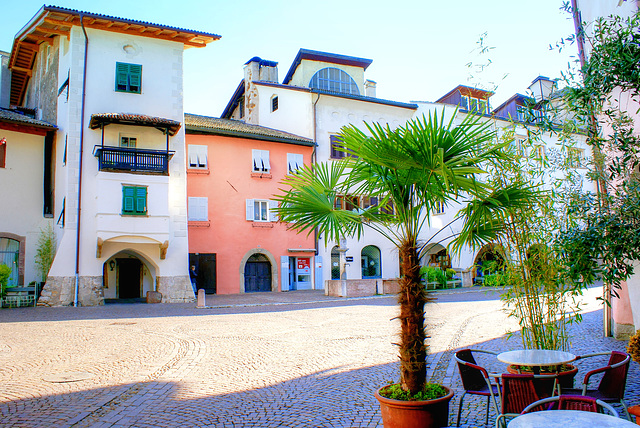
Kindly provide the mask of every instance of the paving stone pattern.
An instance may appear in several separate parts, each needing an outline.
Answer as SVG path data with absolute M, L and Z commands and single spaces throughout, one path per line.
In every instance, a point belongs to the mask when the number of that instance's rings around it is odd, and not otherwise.
M 196 309 L 193 304 L 113 304 L 101 307 L 27 308 L 0 310 L 0 425 L 4 427 L 201 427 L 382 427 L 374 390 L 388 381 L 398 381 L 397 332 L 397 306 L 393 296 L 349 299 L 325 297 L 321 292 L 295 292 L 291 293 L 257 293 L 238 296 L 207 296 L 208 309 Z M 496 292 L 475 289 L 437 291 L 438 300 L 426 308 L 430 339 L 429 377 L 453 388 L 457 393 L 450 407 L 449 421 L 453 424 L 462 390 L 453 355 L 456 349 L 469 346 L 498 351 L 519 348 L 517 337 L 506 340 L 506 332 L 517 327 L 514 320 L 506 318 Z M 597 288 L 587 292 L 585 320 L 573 329 L 573 352 L 580 354 L 599 350 L 624 349 L 625 343 L 602 337 L 602 313 L 596 302 Z M 461 427 L 484 426 L 486 400 L 470 396 L 465 399 Z M 640 404 L 639 365 L 633 361 L 627 388 L 627 403 Z M 495 371 L 504 371 L 504 365 L 492 359 L 482 362 Z M 585 360 L 576 379 L 598 362 Z M 490 425 L 496 417 L 491 411 Z

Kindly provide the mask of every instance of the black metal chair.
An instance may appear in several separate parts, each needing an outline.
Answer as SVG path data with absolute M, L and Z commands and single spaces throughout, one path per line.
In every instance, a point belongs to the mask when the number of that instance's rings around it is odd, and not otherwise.
M 459 404 L 456 426 L 459 426 L 463 401 L 466 394 L 473 394 L 487 397 L 486 418 L 485 425 L 488 424 L 490 401 L 493 401 L 495 412 L 499 413 L 496 398 L 499 394 L 499 385 L 491 382 L 490 376 L 486 369 L 478 365 L 472 353 L 481 353 L 497 355 L 497 352 L 475 349 L 463 349 L 455 353 L 455 357 L 463 385 L 464 392 L 460 399 Z

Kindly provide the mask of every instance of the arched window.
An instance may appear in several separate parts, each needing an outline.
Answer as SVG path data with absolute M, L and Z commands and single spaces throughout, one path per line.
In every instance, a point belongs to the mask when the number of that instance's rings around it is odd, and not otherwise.
M 381 257 L 379 248 L 373 245 L 369 245 L 364 247 L 361 252 L 361 265 L 362 277 L 363 279 L 376 278 L 381 278 Z
M 4 264 L 11 268 L 11 273 L 8 280 L 8 286 L 18 286 L 19 270 L 19 255 L 20 243 L 19 241 L 7 238 L 0 238 L 0 264 Z
M 358 95 L 360 94 L 358 87 L 353 79 L 345 71 L 332 67 L 324 68 L 315 73 L 310 82 L 308 87 L 316 89 L 347 94 Z
M 339 280 L 340 278 L 340 257 L 338 249 L 338 246 L 334 246 L 332 249 L 331 254 L 331 279 L 334 280 Z

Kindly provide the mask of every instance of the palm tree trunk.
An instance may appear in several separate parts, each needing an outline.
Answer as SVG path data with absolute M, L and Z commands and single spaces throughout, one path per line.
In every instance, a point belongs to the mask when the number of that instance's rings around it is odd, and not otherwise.
M 420 278 L 420 266 L 416 243 L 415 239 L 405 241 L 400 248 L 400 255 L 402 263 L 402 276 L 400 280 L 400 292 L 399 296 L 401 331 L 400 349 L 401 371 L 401 383 L 403 389 L 413 394 L 422 390 L 426 381 L 426 358 L 427 354 L 425 341 L 424 318 L 424 307 L 426 300 L 426 293 Z

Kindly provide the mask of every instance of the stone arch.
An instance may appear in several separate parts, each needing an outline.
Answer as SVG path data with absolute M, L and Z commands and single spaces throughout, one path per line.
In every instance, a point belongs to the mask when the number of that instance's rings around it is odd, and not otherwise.
M 480 248 L 474 259 L 473 279 L 483 275 L 482 268 L 483 264 L 488 261 L 504 262 L 505 260 L 504 251 L 502 247 L 496 244 L 491 243 L 487 244 Z
M 104 295 L 105 299 L 114 298 L 122 298 L 120 286 L 118 275 L 121 271 L 127 265 L 126 269 L 135 269 L 135 262 L 126 262 L 127 259 L 136 260 L 140 261 L 140 287 L 139 296 L 132 296 L 141 298 L 144 297 L 147 291 L 156 291 L 159 268 L 157 264 L 143 253 L 132 248 L 126 248 L 116 251 L 103 262 L 103 281 Z
M 244 275 L 247 262 L 251 256 L 258 254 L 265 256 L 269 261 L 271 265 L 271 291 L 278 291 L 279 278 L 278 269 L 278 265 L 275 258 L 272 253 L 265 249 L 261 248 L 255 248 L 247 251 L 241 260 L 239 268 L 240 286 L 240 293 L 245 293 L 245 279 Z

